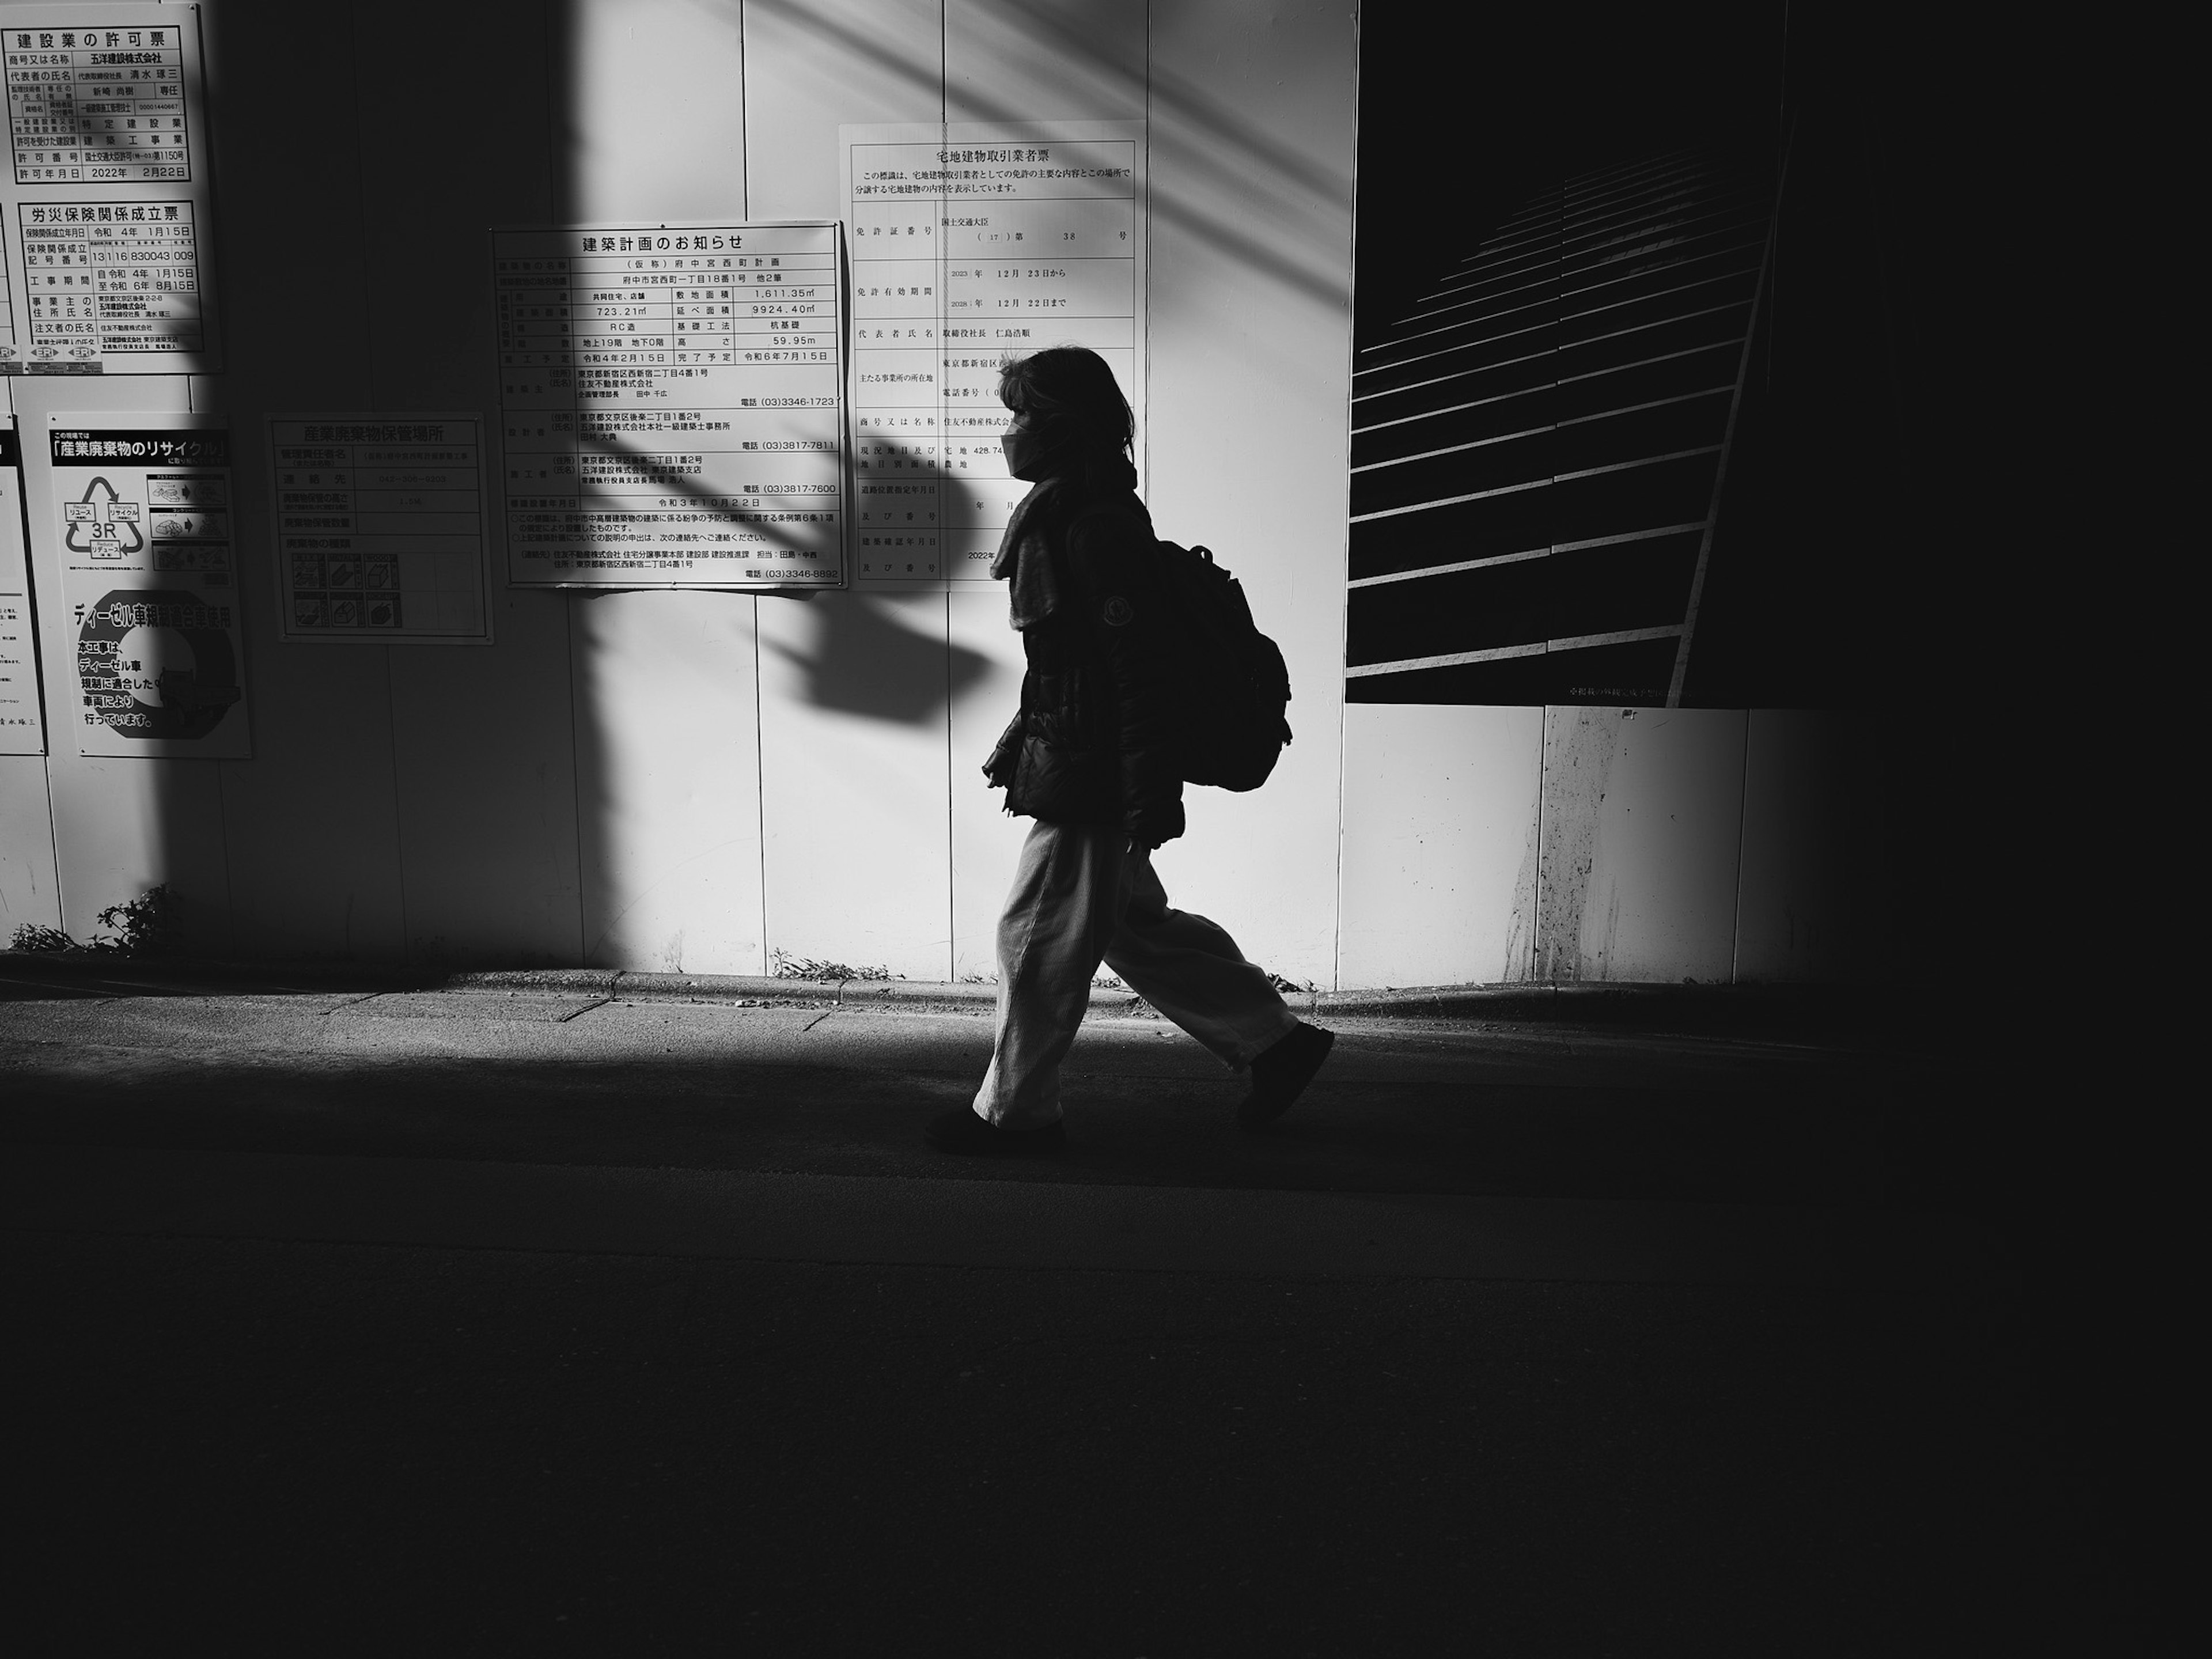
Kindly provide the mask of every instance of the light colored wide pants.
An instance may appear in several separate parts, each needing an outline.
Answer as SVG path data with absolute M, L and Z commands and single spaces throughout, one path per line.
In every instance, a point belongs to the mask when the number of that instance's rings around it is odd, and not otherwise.
M 985 1120 L 1016 1129 L 1042 1127 L 1060 1117 L 1058 1071 L 1087 1009 L 1092 979 L 1102 959 L 1131 988 L 1233 1068 L 1240 1069 L 1297 1026 L 1297 1020 L 1261 969 L 1245 960 L 1227 933 L 1202 916 L 1172 909 L 1146 852 L 1132 848 L 1123 830 L 1036 823 L 1026 839 L 996 937 L 1000 977 L 994 1054 L 973 1108 Z

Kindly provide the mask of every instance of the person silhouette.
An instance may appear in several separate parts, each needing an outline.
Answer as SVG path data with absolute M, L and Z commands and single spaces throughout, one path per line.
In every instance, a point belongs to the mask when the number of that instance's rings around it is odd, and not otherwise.
M 1058 346 L 1003 365 L 998 393 L 1012 416 L 1001 444 L 1012 474 L 1033 486 L 1015 509 L 991 568 L 1009 586 L 1010 621 L 1023 640 L 1026 664 L 1019 708 L 982 769 L 1012 814 L 1033 817 L 997 930 L 999 982 L 994 1055 L 973 1103 L 931 1119 L 925 1137 L 938 1150 L 973 1156 L 1052 1152 L 1066 1145 L 1058 1072 L 1087 1009 L 1092 978 L 1102 961 L 1161 1012 L 1252 1082 L 1237 1116 L 1249 1128 L 1272 1123 L 1296 1100 L 1328 1058 L 1334 1034 L 1297 1019 L 1262 969 L 1246 960 L 1227 932 L 1206 918 L 1170 908 L 1150 854 L 1185 830 L 1177 738 L 1183 715 L 1151 517 L 1135 492 L 1132 414 L 1105 361 L 1086 348 Z

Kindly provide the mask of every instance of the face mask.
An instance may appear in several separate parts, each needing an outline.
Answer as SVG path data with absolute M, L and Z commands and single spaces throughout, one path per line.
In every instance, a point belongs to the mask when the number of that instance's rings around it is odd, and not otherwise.
M 1036 465 L 1046 458 L 1046 447 L 1028 422 L 1018 420 L 1002 436 L 1001 447 L 1011 475 L 1018 479 L 1035 483 L 1043 476 Z

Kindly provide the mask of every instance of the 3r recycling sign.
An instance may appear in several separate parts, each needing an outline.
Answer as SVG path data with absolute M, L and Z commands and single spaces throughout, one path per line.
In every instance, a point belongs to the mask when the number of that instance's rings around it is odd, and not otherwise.
M 70 714 L 81 755 L 245 758 L 251 753 L 246 712 L 242 627 L 232 539 L 231 469 L 228 430 L 220 416 L 166 414 L 93 416 L 58 413 L 49 416 L 48 450 L 64 601 L 74 635 L 75 699 Z

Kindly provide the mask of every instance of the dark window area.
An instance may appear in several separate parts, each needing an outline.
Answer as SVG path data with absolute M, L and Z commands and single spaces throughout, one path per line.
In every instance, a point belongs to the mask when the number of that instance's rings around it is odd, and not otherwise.
M 1548 8 L 1532 16 L 1479 12 L 1443 52 L 1424 8 L 1372 3 L 1363 10 L 1347 690 L 1352 701 L 1795 706 L 1860 705 L 1914 694 L 1942 676 L 1960 551 L 1929 529 L 1928 477 L 1910 417 L 1914 365 L 1941 351 L 1944 129 L 1911 33 L 1875 9 L 1831 15 L 1765 1 L 1690 9 Z

